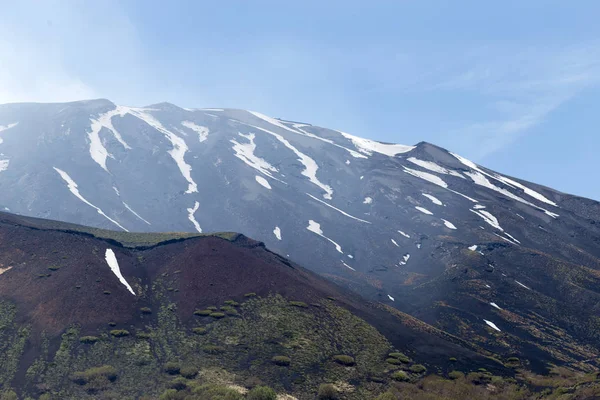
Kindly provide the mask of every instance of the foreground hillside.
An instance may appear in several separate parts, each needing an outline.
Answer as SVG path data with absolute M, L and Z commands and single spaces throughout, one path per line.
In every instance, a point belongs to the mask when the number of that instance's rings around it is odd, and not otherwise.
M 319 399 L 490 398 L 584 398 L 597 392 L 595 375 L 572 368 L 554 368 L 549 376 L 534 375 L 518 355 L 504 358 L 437 329 L 385 305 L 368 302 L 267 250 L 263 244 L 234 233 L 188 237 L 175 234 L 122 234 L 0 213 L 0 386 L 3 390 L 0 399 L 67 399 L 272 399 L 276 392 L 280 399 Z

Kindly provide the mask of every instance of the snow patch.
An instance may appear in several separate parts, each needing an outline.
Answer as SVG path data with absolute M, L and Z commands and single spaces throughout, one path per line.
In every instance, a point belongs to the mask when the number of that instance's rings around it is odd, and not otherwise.
M 111 270 L 123 285 L 135 296 L 135 293 L 132 288 L 126 280 L 121 273 L 119 265 L 115 254 L 112 249 L 107 249 L 105 253 L 105 259 L 107 263 Z
M 446 182 L 437 176 L 429 173 L 415 170 L 408 168 L 403 166 L 404 170 L 404 172 L 434 184 L 444 188 L 448 188 L 448 186 Z
M 415 210 L 416 209 L 421 212 L 428 215 L 433 215 L 433 213 L 428 210 L 424 208 L 419 206 L 415 206 Z
M 409 146 L 398 144 L 386 144 L 355 136 L 344 132 L 338 131 L 338 132 L 347 139 L 351 140 L 355 147 L 362 153 L 371 156 L 375 152 L 392 157 L 398 154 L 405 153 L 413 150 L 416 146 Z
M 346 165 L 350 165 L 350 160 L 346 160 L 345 163 Z
M 516 283 L 526 289 L 531 290 L 528 286 L 525 285 L 520 282 L 515 280 Z
M 460 172 L 444 168 L 433 162 L 418 159 L 414 157 L 411 157 L 407 159 L 410 162 L 430 171 L 448 175 L 450 175 L 466 179 Z
M 483 209 L 484 209 L 487 207 L 480 204 L 476 204 L 476 206 L 475 204 L 473 208 L 476 210 Z
M 18 125 L 18 122 L 14 123 L 12 123 L 5 126 L 1 125 L 0 126 L 0 132 L 2 132 L 6 130 L 10 129 Z M 3 142 L 3 140 L 1 137 L 0 139 L 0 144 L 4 143 Z
M 394 299 L 394 297 L 392 297 L 392 296 L 388 294 L 388 296 L 387 294 L 388 298 L 392 301 L 396 301 Z
M 337 251 L 343 254 L 343 252 L 341 246 L 331 239 L 323 235 L 323 232 L 320 227 L 320 224 L 312 220 L 309 220 L 309 224 L 306 229 L 326 239 L 332 243 L 335 247 Z
M 470 211 L 476 214 L 481 217 L 484 221 L 493 227 L 503 232 L 503 228 L 499 225 L 499 222 L 495 216 L 494 216 L 490 213 L 484 210 L 474 210 L 470 209 Z
M 95 209 L 101 215 L 120 228 L 128 233 L 128 230 L 122 226 L 116 221 L 107 216 L 100 208 L 94 205 L 83 197 L 78 190 L 78 186 L 70 176 L 64 171 L 55 167 L 53 168 L 61 177 L 67 184 L 68 188 L 71 192 L 74 195 L 80 200 L 89 206 Z
M 9 266 L 5 268 L 0 267 L 0 275 L 1 275 L 6 272 L 12 269 L 13 267 L 11 266 Z
M 484 319 L 485 323 L 489 326 L 495 330 L 499 332 L 501 332 L 501 330 L 492 322 Z
M 125 207 L 139 219 L 146 223 L 146 224 L 151 225 L 148 221 L 143 218 L 132 209 L 131 209 L 129 205 L 124 202 L 122 202 Z
M 492 302 L 488 304 L 490 304 L 490 305 L 498 309 L 498 310 L 502 310 L 496 303 Z
M 476 251 L 478 247 L 477 245 L 474 245 L 467 248 L 472 251 Z
M 411 238 L 409 237 L 411 236 L 402 231 L 398 230 L 397 232 L 401 234 L 403 236 L 407 238 Z
M 455 225 L 452 223 L 444 219 L 441 220 L 443 221 L 445 226 L 450 229 L 456 230 L 457 229 Z
M 261 185 L 266 188 L 270 190 L 271 188 L 271 187 L 268 181 L 264 178 L 260 176 L 255 176 L 255 180 Z
M 248 140 L 248 143 L 242 144 L 233 139 L 229 141 L 234 144 L 232 148 L 235 152 L 235 156 L 251 167 L 265 175 L 274 179 L 276 179 L 272 173 L 279 171 L 267 161 L 255 155 L 254 152 L 257 146 L 254 141 L 255 135 L 251 133 L 247 135 L 241 133 L 237 133 L 242 137 Z
M 434 204 L 442 206 L 443 204 L 441 201 L 432 195 L 424 193 L 422 193 L 422 195 L 432 201 Z
M 348 268 L 354 271 L 357 271 L 352 267 L 350 266 L 342 260 L 341 259 L 342 264 Z
M 208 127 L 196 125 L 194 122 L 190 121 L 182 121 L 181 125 L 192 130 L 198 134 L 200 142 L 204 142 L 208 137 L 209 131 Z
M 400 247 L 394 239 L 391 239 L 391 241 L 395 246 Z
M 320 199 L 319 199 L 312 195 L 308 193 L 306 193 L 308 196 L 317 201 L 337 211 L 343 215 L 344 215 L 355 220 L 366 223 L 371 224 L 371 222 L 355 217 L 347 213 L 342 210 L 335 207 Z
M 372 200 L 373 201 L 371 197 L 365 197 L 365 200 L 364 198 L 363 204 L 372 204 Z
M 188 147 L 184 139 L 178 136 L 164 127 L 155 117 L 148 113 L 149 110 L 145 109 L 128 108 L 128 112 L 160 132 L 170 141 L 173 148 L 168 152 L 175 162 L 184 178 L 188 183 L 188 188 L 185 193 L 198 193 L 197 185 L 192 178 L 191 173 L 192 169 L 190 165 L 185 162 L 185 154 L 188 150 Z
M 120 191 L 119 193 L 118 187 L 117 189 L 114 185 L 113 188 L 113 189 L 117 195 L 118 196 L 120 196 Z
M 192 222 L 194 226 L 199 233 L 202 233 L 202 230 L 199 224 L 195 218 L 195 212 L 198 210 L 199 206 L 199 202 L 197 201 L 196 200 L 193 208 L 187 208 L 188 215 L 188 219 Z
M 305 168 L 302 172 L 303 175 L 309 178 L 310 182 L 322 189 L 326 193 L 322 196 L 326 199 L 331 200 L 332 198 L 333 191 L 331 187 L 320 182 L 317 177 L 316 174 L 319 167 L 314 160 L 291 145 L 283 136 L 268 130 L 250 125 L 254 128 L 270 134 L 276 138 L 289 149 L 293 151 L 297 156 L 299 161 L 303 164 Z
M 112 118 L 117 115 L 122 117 L 130 112 L 129 107 L 116 106 L 115 109 L 99 115 L 97 119 L 90 118 L 91 125 L 90 126 L 91 131 L 87 134 L 90 141 L 89 151 L 92 159 L 106 171 L 108 172 L 106 162 L 108 157 L 114 158 L 106 149 L 99 135 L 102 128 L 104 128 L 111 132 L 117 141 L 126 149 L 132 149 L 123 139 L 118 131 L 114 127 L 112 124 Z
M 11 160 L 0 160 L 0 172 L 6 171 L 8 168 L 10 161 Z
M 273 232 L 275 236 L 278 240 L 282 240 L 281 231 L 281 229 L 277 226 L 276 226 L 273 231 Z

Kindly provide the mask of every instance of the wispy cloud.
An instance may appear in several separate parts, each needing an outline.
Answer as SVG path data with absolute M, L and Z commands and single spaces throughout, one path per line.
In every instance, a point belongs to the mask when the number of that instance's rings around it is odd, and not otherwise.
M 428 90 L 435 92 L 447 92 L 458 98 L 463 94 L 475 96 L 488 111 L 484 117 L 476 115 L 472 115 L 472 121 L 452 132 L 475 157 L 480 159 L 511 144 L 528 131 L 547 120 L 551 114 L 583 91 L 600 84 L 600 44 L 595 43 L 584 46 L 544 49 L 502 49 L 484 49 L 476 59 L 462 71 L 438 82 L 432 83 Z

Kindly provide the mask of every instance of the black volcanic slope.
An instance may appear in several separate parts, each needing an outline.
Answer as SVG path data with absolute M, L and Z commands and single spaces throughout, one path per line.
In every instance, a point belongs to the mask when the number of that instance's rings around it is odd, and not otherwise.
M 167 386 L 171 376 L 161 377 L 162 365 L 170 361 L 187 365 L 201 373 L 212 374 L 215 368 L 225 368 L 238 384 L 250 379 L 261 379 L 283 392 L 316 391 L 317 384 L 334 378 L 350 381 L 356 386 L 355 398 L 374 395 L 384 387 L 369 385 L 371 374 L 386 382 L 394 372 L 419 362 L 434 370 L 447 371 L 449 366 L 470 369 L 481 367 L 504 373 L 508 370 L 497 360 L 475 352 L 464 342 L 380 304 L 370 303 L 267 250 L 263 244 L 236 234 L 209 235 L 191 238 L 162 236 L 163 242 L 135 247 L 126 247 L 114 239 L 97 237 L 79 227 L 0 213 L 0 301 L 2 312 L 0 359 L 4 368 L 0 374 L 0 383 L 24 395 L 37 396 L 44 393 L 59 398 L 78 398 L 105 393 L 120 393 L 128 396 L 155 395 Z M 72 375 L 104 364 L 118 369 L 119 379 L 112 384 L 81 383 Z M 107 248 L 114 252 L 122 275 L 135 294 L 131 293 L 112 271 L 105 258 Z M 387 354 L 399 350 L 412 360 L 398 365 L 386 363 Z M 354 357 L 356 365 L 351 368 L 339 366 L 332 358 L 339 354 Z M 283 369 L 270 360 L 278 355 L 291 357 L 292 363 Z M 130 234 L 130 242 L 152 243 L 152 235 Z M 209 316 L 212 307 L 218 307 L 217 315 Z M 448 354 L 457 358 L 457 362 L 448 363 Z M 202 335 L 194 334 L 194 328 L 203 328 Z M 128 332 L 126 337 L 114 337 L 122 331 Z

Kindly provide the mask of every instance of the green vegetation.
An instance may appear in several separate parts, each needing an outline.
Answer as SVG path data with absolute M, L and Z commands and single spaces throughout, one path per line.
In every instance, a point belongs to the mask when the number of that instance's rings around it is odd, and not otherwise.
M 427 370 L 426 367 L 420 364 L 416 364 L 409 367 L 410 371 L 416 373 L 422 373 L 426 371 Z
M 108 365 L 104 365 L 99 367 L 90 368 L 84 371 L 74 373 L 71 378 L 76 384 L 84 386 L 89 393 L 94 393 L 108 389 L 117 378 L 117 370 L 112 366 Z
M 410 363 L 411 359 L 409 357 L 402 353 L 398 352 L 393 352 L 388 355 L 389 357 L 397 360 L 402 363 Z
M 98 337 L 94 336 L 84 336 L 79 339 L 79 341 L 82 343 L 87 344 L 91 344 L 96 343 L 99 339 Z
M 143 314 L 152 314 L 152 310 L 148 307 L 142 307 L 141 309 L 140 307 L 140 312 Z
M 114 330 L 111 330 L 110 333 L 113 337 L 117 337 L 117 338 L 129 336 L 130 334 L 130 332 L 126 330 L 118 329 Z
M 207 333 L 207 329 L 202 327 L 196 327 L 192 329 L 193 333 L 197 334 L 198 335 L 203 335 Z
M 247 298 L 256 297 L 257 295 L 257 294 L 253 292 L 249 293 L 247 293 L 243 296 Z
M 223 303 L 230 306 L 239 306 L 239 303 L 233 300 L 228 300 Z
M 346 355 L 335 355 L 333 358 L 336 362 L 345 366 L 351 366 L 355 364 L 355 361 L 353 357 Z
M 317 399 L 322 400 L 335 400 L 339 399 L 339 394 L 337 389 L 331 384 L 321 384 L 318 389 Z
M 393 373 L 391 377 L 396 381 L 407 381 L 410 379 L 406 372 L 402 371 L 397 371 Z
M 180 372 L 179 372 L 181 376 L 185 378 L 190 379 L 194 378 L 198 373 L 198 369 L 192 366 L 187 365 L 181 367 Z
M 225 317 L 225 314 L 220 312 L 212 312 L 210 315 L 210 317 L 217 319 L 220 319 Z
M 194 311 L 194 315 L 199 316 L 209 316 L 213 311 L 207 309 L 205 310 L 196 310 Z
M 289 366 L 291 362 L 291 360 L 289 357 L 283 356 L 275 356 L 270 360 L 275 364 L 281 366 Z
M 60 269 L 61 268 L 60 266 L 52 265 L 47 268 L 52 271 L 56 271 Z
M 169 374 L 174 375 L 179 374 L 180 370 L 180 366 L 179 363 L 171 361 L 169 362 L 167 362 L 164 366 L 164 371 Z
M 202 349 L 205 353 L 215 355 L 220 354 L 225 352 L 225 348 L 221 346 L 215 345 L 207 345 L 202 348 Z
M 277 400 L 277 394 L 274 390 L 269 387 L 265 386 L 259 386 L 252 388 L 248 393 L 246 397 L 247 400 Z
M 106 290 L 102 292 L 104 293 L 102 294 L 109 295 L 112 293 L 110 291 Z
M 290 301 L 289 303 L 291 306 L 303 308 L 308 308 L 308 305 L 306 303 L 299 301 Z

